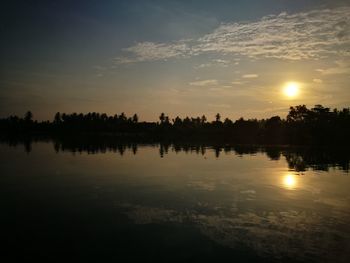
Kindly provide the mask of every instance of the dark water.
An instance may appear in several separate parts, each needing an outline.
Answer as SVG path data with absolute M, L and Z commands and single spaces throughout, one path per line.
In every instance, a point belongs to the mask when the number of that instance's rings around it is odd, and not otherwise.
M 35 259 L 50 262 L 61 262 L 67 260 L 103 262 L 107 261 L 148 260 L 167 262 L 199 261 L 260 262 L 280 261 L 285 262 L 350 262 L 350 191 L 349 160 L 346 152 L 322 150 L 275 148 L 214 147 L 183 145 L 135 145 L 65 146 L 50 142 L 37 142 L 30 146 L 20 145 L 16 147 L 0 144 L 1 235 L 3 242 L 1 257 L 10 261 Z

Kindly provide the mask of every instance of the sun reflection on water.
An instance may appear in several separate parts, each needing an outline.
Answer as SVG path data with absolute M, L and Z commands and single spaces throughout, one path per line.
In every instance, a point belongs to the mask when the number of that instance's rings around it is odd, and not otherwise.
M 297 180 L 296 175 L 290 173 L 286 173 L 288 174 L 284 175 L 283 180 L 283 184 L 284 188 L 292 190 L 296 188 L 297 186 Z

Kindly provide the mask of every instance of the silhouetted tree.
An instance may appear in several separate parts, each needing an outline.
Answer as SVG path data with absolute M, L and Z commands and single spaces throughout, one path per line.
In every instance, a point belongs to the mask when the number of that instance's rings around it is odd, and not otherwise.
M 182 121 L 180 117 L 178 116 L 174 119 L 173 120 L 173 125 L 178 127 L 182 125 Z
M 216 122 L 220 122 L 221 116 L 218 112 L 215 116 Z
M 226 127 L 230 127 L 234 124 L 233 123 L 229 118 L 225 118 L 224 122 L 224 126 Z
M 62 122 L 60 121 L 62 121 L 60 112 L 57 112 L 54 117 L 54 123 L 58 124 Z
M 305 121 L 308 115 L 309 111 L 306 107 L 305 105 L 299 105 L 295 107 L 290 107 L 290 110 L 288 115 L 287 116 L 287 121 L 290 122 L 301 122 Z
M 160 123 L 163 124 L 165 120 L 165 114 L 163 113 L 161 113 L 159 117 Z
M 164 123 L 166 124 L 170 124 L 169 118 L 170 117 L 166 116 L 165 117 Z
M 31 111 L 27 111 L 25 115 L 24 120 L 27 122 L 32 122 L 33 115 Z
M 132 118 L 132 122 L 134 123 L 138 123 L 138 115 L 135 113 Z
M 201 124 L 205 124 L 207 120 L 206 116 L 204 115 L 202 115 L 201 120 Z
M 105 113 L 90 112 L 85 114 L 73 112 L 69 114 L 57 112 L 52 121 L 33 121 L 33 114 L 29 110 L 23 118 L 16 116 L 10 116 L 6 118 L 0 119 L 0 133 L 19 134 L 44 133 L 48 134 L 52 132 L 66 134 L 80 133 L 103 134 L 116 134 L 124 136 L 142 136 L 157 139 L 180 139 L 192 140 L 196 139 L 203 140 L 214 140 L 224 142 L 240 143 L 296 144 L 338 145 L 349 144 L 348 137 L 350 133 L 350 108 L 338 109 L 332 109 L 317 104 L 309 110 L 304 104 L 291 107 L 286 119 L 282 119 L 278 116 L 274 116 L 265 120 L 250 119 L 246 120 L 241 118 L 233 122 L 227 117 L 222 124 L 220 113 L 216 114 L 214 122 L 207 122 L 205 115 L 194 117 L 187 116 L 182 120 L 178 115 L 170 124 L 169 117 L 162 112 L 159 117 L 160 124 L 153 122 L 139 122 L 137 113 L 130 117 L 123 112 L 118 115 L 109 116 Z

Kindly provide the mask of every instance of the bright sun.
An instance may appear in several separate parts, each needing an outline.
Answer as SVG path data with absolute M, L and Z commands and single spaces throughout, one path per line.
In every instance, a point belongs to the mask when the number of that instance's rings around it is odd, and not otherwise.
M 283 178 L 283 186 L 288 189 L 295 189 L 297 185 L 297 180 L 295 175 L 291 174 L 287 173 L 289 174 L 286 174 Z
M 285 95 L 289 98 L 293 98 L 297 96 L 299 92 L 299 89 L 300 85 L 298 83 L 294 82 L 287 82 L 289 83 L 285 83 L 287 84 L 285 85 L 283 90 Z

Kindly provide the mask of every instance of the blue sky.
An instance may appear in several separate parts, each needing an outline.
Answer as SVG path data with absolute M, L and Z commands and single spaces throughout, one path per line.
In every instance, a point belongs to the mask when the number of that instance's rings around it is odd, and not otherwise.
M 143 120 L 155 120 L 161 111 L 172 116 L 195 116 L 205 114 L 211 119 L 219 111 L 224 117 L 237 118 L 266 117 L 278 114 L 284 117 L 290 105 L 305 104 L 312 106 L 319 103 L 333 107 L 346 107 L 350 105 L 349 83 L 350 29 L 350 4 L 346 1 L 314 0 L 218 1 L 128 1 L 4 1 L 1 10 L 1 42 L 0 115 L 21 114 L 30 109 L 38 119 L 50 119 L 55 112 L 82 112 L 95 111 L 113 114 L 123 112 L 130 114 L 137 112 Z M 281 92 L 286 82 L 298 82 L 299 94 L 294 98 L 287 98 Z

